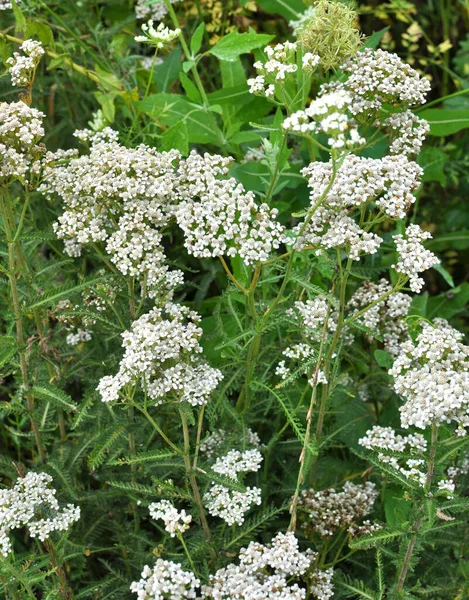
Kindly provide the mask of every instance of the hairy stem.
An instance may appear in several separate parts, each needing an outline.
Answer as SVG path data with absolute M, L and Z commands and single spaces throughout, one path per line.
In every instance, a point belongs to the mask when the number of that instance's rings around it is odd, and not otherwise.
M 411 560 L 417 540 L 418 534 L 423 521 L 422 515 L 424 506 L 422 505 L 419 510 L 419 516 L 415 522 L 413 527 L 411 536 L 404 558 L 399 575 L 396 587 L 396 592 L 402 592 L 407 576 Z M 432 425 L 432 432 L 430 452 L 425 486 L 425 490 L 428 495 L 433 480 L 435 463 L 435 458 L 438 436 L 438 428 L 436 425 Z
M 180 413 L 183 430 L 184 444 L 184 461 L 187 474 L 193 494 L 194 501 L 198 509 L 200 521 L 206 540 L 211 542 L 211 535 L 201 498 L 200 493 L 194 471 L 191 465 L 190 454 L 190 440 L 187 416 L 181 409 Z
M 14 222 L 10 222 L 11 218 L 8 213 L 12 211 L 9 195 L 6 189 L 2 188 L 0 191 L 0 204 L 1 212 L 5 234 L 8 246 L 8 261 L 9 269 L 7 275 L 10 283 L 11 297 L 15 321 L 18 350 L 22 383 L 25 394 L 28 413 L 31 425 L 31 429 L 33 433 L 39 458 L 42 462 L 46 456 L 42 445 L 40 433 L 34 417 L 34 398 L 29 389 L 29 381 L 25 348 L 25 344 L 22 313 L 21 309 L 17 284 L 17 263 L 19 244 L 16 234 L 13 235 Z

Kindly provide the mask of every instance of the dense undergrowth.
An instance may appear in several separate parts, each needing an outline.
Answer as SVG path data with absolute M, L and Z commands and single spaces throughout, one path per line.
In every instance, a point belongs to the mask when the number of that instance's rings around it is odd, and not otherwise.
M 469 20 L 465 1 L 362 3 L 290 0 L 79 1 L 0 0 L 0 53 L 4 68 L 0 80 L 0 292 L 2 311 L 0 343 L 0 589 L 7 599 L 260 599 L 401 598 L 463 599 L 469 597 L 467 524 L 469 393 L 469 353 L 467 344 L 468 236 Z

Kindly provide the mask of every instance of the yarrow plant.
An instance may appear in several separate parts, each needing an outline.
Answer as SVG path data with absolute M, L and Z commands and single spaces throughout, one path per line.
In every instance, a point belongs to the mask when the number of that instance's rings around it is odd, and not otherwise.
M 216 2 L 140 1 L 99 7 L 99 26 L 81 31 L 82 13 L 97 16 L 96 5 L 85 0 L 74 7 L 75 25 L 64 7 L 32 3 L 0 3 L 9 25 L 0 35 L 9 90 L 0 106 L 0 151 L 1 295 L 5 306 L 0 335 L 2 470 L 0 486 L 0 589 L 8 600 L 138 598 L 142 600 L 328 600 L 332 598 L 462 598 L 465 593 L 463 520 L 468 504 L 469 351 L 460 329 L 467 288 L 445 253 L 439 229 L 426 208 L 425 184 L 448 176 L 438 165 L 453 141 L 432 148 L 425 137 L 440 133 L 433 111 L 418 112 L 430 89 L 430 79 L 399 56 L 378 47 L 383 31 L 365 42 L 353 9 L 341 2 L 319 0 L 289 22 L 293 35 L 279 40 L 265 15 L 272 7 L 291 20 L 299 3 L 245 2 L 227 8 Z

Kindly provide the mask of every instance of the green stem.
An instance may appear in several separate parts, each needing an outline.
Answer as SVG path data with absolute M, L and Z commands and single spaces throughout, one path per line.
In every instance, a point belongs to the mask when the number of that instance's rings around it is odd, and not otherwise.
M 39 457 L 41 463 L 45 458 L 45 453 L 42 446 L 40 433 L 34 417 L 34 399 L 29 390 L 29 381 L 25 348 L 25 344 L 22 315 L 17 284 L 16 265 L 19 247 L 19 243 L 10 226 L 8 212 L 12 210 L 9 196 L 6 188 L 0 189 L 0 210 L 3 220 L 4 229 L 8 246 L 8 259 L 9 267 L 8 276 L 10 284 L 11 296 L 15 321 L 22 383 L 25 394 L 27 406 L 27 410 Z
M 250 344 L 246 361 L 246 378 L 244 384 L 237 401 L 236 407 L 238 411 L 248 411 L 250 404 L 250 391 L 249 387 L 254 373 L 256 362 L 260 347 L 261 337 L 261 332 L 257 331 Z M 261 272 L 261 265 L 257 263 L 247 295 L 247 303 L 249 312 L 254 325 L 257 320 L 257 314 L 255 304 L 255 291 Z
M 290 511 L 291 517 L 290 519 L 289 530 L 294 532 L 296 528 L 297 510 L 299 498 L 300 488 L 304 481 L 305 477 L 306 455 L 311 438 L 312 422 L 312 415 L 314 407 L 316 403 L 318 386 L 317 380 L 322 361 L 322 356 L 325 343 L 330 313 L 330 306 L 322 330 L 317 362 L 314 370 L 313 379 L 314 386 L 312 391 L 310 403 L 306 419 L 307 425 L 302 450 L 299 459 L 300 467 L 298 473 L 296 487 L 290 506 Z M 332 290 L 332 295 L 334 292 L 334 282 Z
M 206 540 L 211 542 L 211 535 L 201 498 L 200 493 L 194 471 L 191 466 L 190 455 L 190 440 L 187 416 L 182 409 L 180 412 L 184 441 L 184 461 L 187 474 L 193 494 L 194 501 L 198 509 L 200 521 Z
M 91 71 L 82 66 L 75 63 L 70 59 L 66 57 L 62 57 L 61 59 L 63 63 L 82 75 L 95 82 L 99 84 L 100 82 L 99 76 L 93 71 Z M 15 43 L 21 45 L 25 40 L 0 32 L 0 37 L 7 40 Z M 54 59 L 59 57 L 61 55 L 46 48 L 45 47 L 45 52 L 47 56 Z
M 186 544 L 183 538 L 183 534 L 179 532 L 177 536 L 184 550 L 189 562 L 192 572 L 197 576 L 198 576 L 194 563 L 188 549 Z
M 137 403 L 132 405 L 137 408 L 147 419 L 151 424 L 156 431 L 171 448 L 173 451 L 179 455 L 182 455 L 183 453 L 169 438 L 148 412 L 145 408 L 140 407 Z
M 226 144 L 224 137 L 213 114 L 210 110 L 210 104 L 203 84 L 198 72 L 196 62 L 191 52 L 183 34 L 176 14 L 170 0 L 164 0 L 166 6 L 174 27 L 180 30 L 179 38 L 182 48 L 187 59 L 192 61 L 193 63 L 190 69 L 194 78 L 195 83 L 202 99 L 203 105 L 205 110 L 209 116 L 213 126 L 220 147 L 223 148 Z
M 419 516 L 413 526 L 412 532 L 399 575 L 396 590 L 398 593 L 402 592 L 405 583 L 414 549 L 416 544 L 419 531 L 423 521 L 422 512 L 423 514 L 423 504 L 419 510 Z M 425 487 L 426 494 L 429 494 L 434 474 L 435 458 L 438 436 L 438 428 L 436 425 L 432 425 L 432 431 L 430 452 Z
M 67 580 L 65 571 L 62 565 L 59 561 L 56 554 L 55 549 L 53 542 L 49 539 L 44 541 L 44 545 L 50 557 L 50 561 L 52 568 L 58 576 L 58 590 L 64 600 L 73 600 L 73 592 L 68 583 Z

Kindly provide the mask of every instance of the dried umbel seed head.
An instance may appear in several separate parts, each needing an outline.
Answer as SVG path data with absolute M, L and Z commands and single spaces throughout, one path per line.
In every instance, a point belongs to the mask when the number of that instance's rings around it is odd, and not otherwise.
M 361 35 L 356 26 L 356 12 L 342 3 L 329 0 L 319 0 L 313 7 L 311 11 L 311 18 L 300 26 L 297 32 L 298 39 L 305 52 L 310 52 L 320 57 L 320 65 L 326 70 L 338 68 L 344 60 L 356 54 L 361 44 Z
M 300 514 L 304 529 L 315 532 L 324 538 L 332 536 L 337 530 L 347 529 L 370 512 L 378 495 L 375 485 L 371 482 L 367 482 L 363 485 L 356 485 L 349 481 L 344 484 L 342 491 L 337 491 L 333 488 L 317 491 L 313 489 L 303 491 L 299 502 Z

